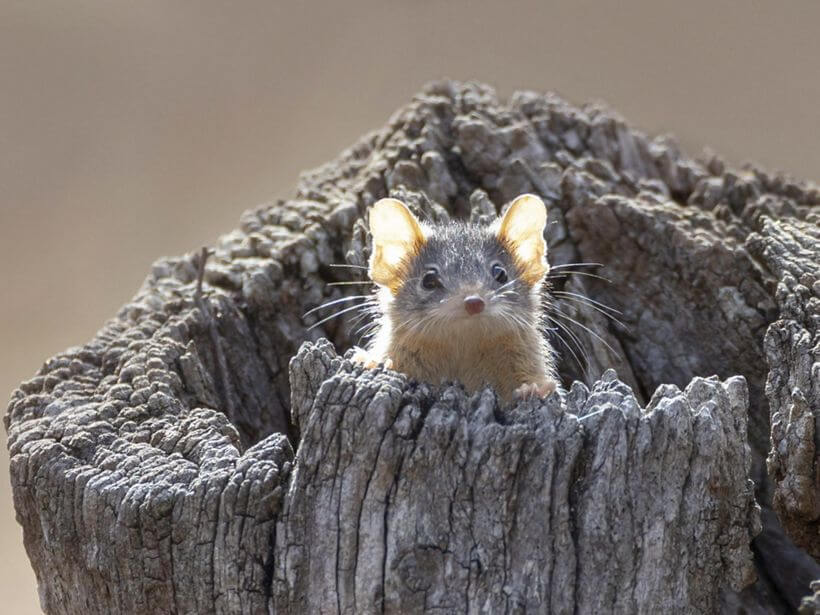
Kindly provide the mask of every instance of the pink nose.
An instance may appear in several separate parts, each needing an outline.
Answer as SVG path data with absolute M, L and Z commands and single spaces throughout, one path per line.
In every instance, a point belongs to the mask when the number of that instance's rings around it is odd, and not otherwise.
M 465 310 L 471 315 L 476 315 L 483 311 L 485 304 L 484 300 L 481 297 L 474 295 L 465 298 L 464 301 Z

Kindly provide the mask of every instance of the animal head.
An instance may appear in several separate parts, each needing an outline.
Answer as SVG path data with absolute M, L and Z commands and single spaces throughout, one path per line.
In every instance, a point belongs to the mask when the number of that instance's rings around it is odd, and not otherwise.
M 547 217 L 545 205 L 537 196 L 526 194 L 515 199 L 504 215 L 488 226 L 457 222 L 431 226 L 421 222 L 397 199 L 382 199 L 370 209 L 370 229 L 373 241 L 369 270 L 370 278 L 381 287 L 381 303 L 392 318 L 394 330 L 436 335 L 453 327 L 463 327 L 501 332 L 523 326 L 534 326 L 533 317 L 540 304 L 542 282 L 548 270 L 544 233 Z

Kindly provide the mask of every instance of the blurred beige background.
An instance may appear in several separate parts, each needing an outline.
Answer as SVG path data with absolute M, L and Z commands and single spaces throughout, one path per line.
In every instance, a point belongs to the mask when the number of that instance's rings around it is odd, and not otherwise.
M 692 154 L 708 144 L 734 164 L 749 160 L 808 179 L 820 180 L 820 2 L 678 2 L 539 3 L 438 0 L 350 0 L 346 2 L 154 2 L 0 0 L 0 277 L 4 285 L 0 307 L 0 391 L 6 398 L 17 382 L 32 375 L 47 356 L 84 341 L 133 294 L 156 256 L 192 250 L 234 227 L 241 211 L 265 200 L 290 194 L 298 172 L 326 161 L 366 131 L 378 127 L 426 81 L 445 76 L 486 80 L 506 96 L 515 89 L 555 90 L 571 100 L 603 99 L 649 133 L 674 132 Z M 0 587 L 4 613 L 38 613 L 36 590 L 10 500 L 7 454 L 3 446 L 0 468 Z

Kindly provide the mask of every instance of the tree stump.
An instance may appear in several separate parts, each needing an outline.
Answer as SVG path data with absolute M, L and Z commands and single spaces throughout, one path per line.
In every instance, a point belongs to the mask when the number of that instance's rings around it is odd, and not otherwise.
M 14 392 L 6 416 L 15 507 L 47 613 L 243 613 L 498 612 L 523 613 L 786 612 L 797 608 L 820 572 L 820 190 L 755 168 L 733 171 L 714 155 L 690 159 L 668 138 L 648 138 L 601 105 L 573 106 L 553 95 L 519 92 L 505 103 L 484 85 L 444 82 L 430 85 L 382 129 L 364 138 L 333 162 L 301 176 L 296 197 L 245 212 L 239 228 L 221 238 L 207 264 L 202 254 L 159 260 L 134 298 L 87 344 L 59 354 Z M 556 306 L 577 323 L 554 341 L 568 395 L 504 407 L 490 388 L 468 396 L 457 383 L 433 387 L 385 369 L 366 370 L 344 357 L 356 337 L 346 316 L 307 330 L 322 316 L 301 317 L 309 309 L 367 286 L 327 284 L 363 280 L 367 254 L 366 209 L 391 193 L 428 218 L 486 217 L 522 191 L 538 193 L 549 207 L 548 240 L 552 290 L 578 294 L 618 309 L 620 324 L 603 316 L 595 304 L 556 294 Z M 561 264 L 601 262 L 605 268 L 569 275 Z M 815 609 L 816 595 L 803 600 L 804 613 Z

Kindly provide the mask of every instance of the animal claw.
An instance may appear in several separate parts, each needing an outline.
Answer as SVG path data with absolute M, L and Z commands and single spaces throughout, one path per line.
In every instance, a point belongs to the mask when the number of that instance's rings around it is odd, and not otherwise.
M 356 348 L 351 359 L 354 363 L 362 364 L 367 369 L 375 369 L 382 365 L 387 369 L 393 369 L 393 362 L 389 357 L 382 362 L 380 362 L 371 355 L 367 350 L 360 348 Z
M 513 394 L 515 399 L 525 399 L 534 397 L 545 398 L 556 390 L 557 384 L 554 380 L 549 379 L 536 383 L 527 383 L 523 384 L 516 389 Z

